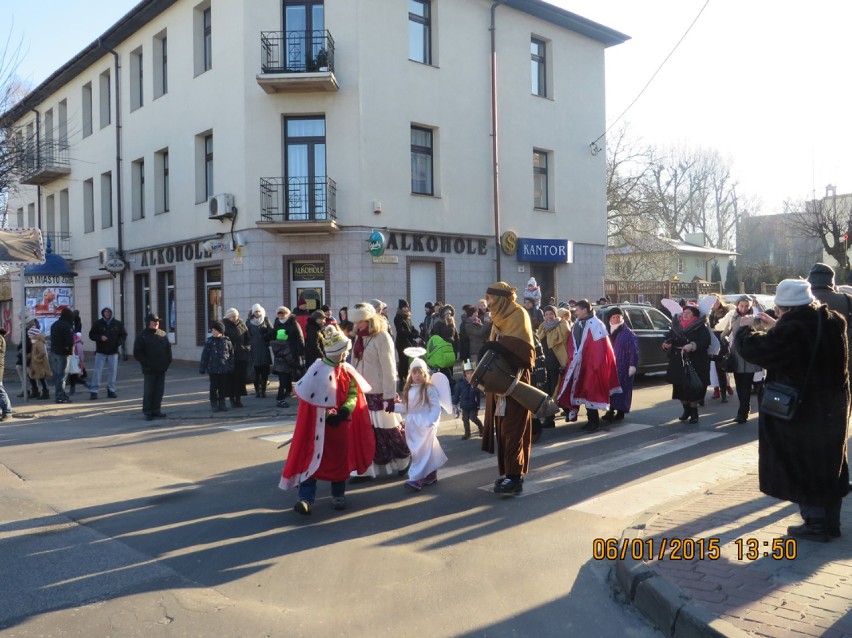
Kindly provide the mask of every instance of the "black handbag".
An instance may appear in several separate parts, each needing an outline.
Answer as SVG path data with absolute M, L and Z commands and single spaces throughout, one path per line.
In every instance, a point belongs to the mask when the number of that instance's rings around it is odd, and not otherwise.
M 795 387 L 775 381 L 769 381 L 764 384 L 764 393 L 760 405 L 760 411 L 775 418 L 786 421 L 792 420 L 798 407 L 802 401 L 802 393 Z M 822 315 L 818 314 L 816 341 L 812 353 L 803 386 L 806 389 L 812 371 L 818 346 L 821 338 L 822 322 Z
M 686 391 L 690 394 L 699 394 L 707 388 L 695 369 L 689 357 L 681 351 L 682 357 L 684 376 L 684 384 Z

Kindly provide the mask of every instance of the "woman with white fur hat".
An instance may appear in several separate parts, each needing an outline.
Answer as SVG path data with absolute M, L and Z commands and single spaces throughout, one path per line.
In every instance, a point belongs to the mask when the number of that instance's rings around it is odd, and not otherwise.
M 374 305 L 368 302 L 355 304 L 348 315 L 354 324 L 355 339 L 352 356 L 352 364 L 371 386 L 371 391 L 365 394 L 376 439 L 375 457 L 371 468 L 362 476 L 355 479 L 404 473 L 409 464 L 410 453 L 400 426 L 400 418 L 393 413 L 397 384 L 397 371 L 394 345 L 384 317 L 377 313 Z
M 817 302 L 806 280 L 786 279 L 778 285 L 775 298 L 777 321 L 765 313 L 757 313 L 763 327 L 754 329 L 755 316 L 741 318 L 742 327 L 734 336 L 738 354 L 747 361 L 765 368 L 767 383 L 778 382 L 798 389 L 800 402 L 791 419 L 785 420 L 761 410 L 759 417 L 759 485 L 762 492 L 772 497 L 797 503 L 805 523 L 786 528 L 789 536 L 823 542 L 840 536 L 840 514 L 842 499 L 850 490 L 847 451 L 850 394 L 847 370 L 848 347 L 845 322 L 842 316 Z

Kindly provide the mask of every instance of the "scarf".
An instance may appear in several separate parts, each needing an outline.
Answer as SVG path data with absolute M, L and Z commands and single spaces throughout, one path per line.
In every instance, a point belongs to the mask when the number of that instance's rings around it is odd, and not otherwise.
M 685 313 L 682 313 L 680 317 L 680 324 L 684 331 L 688 329 L 692 324 L 699 320 L 691 312 L 689 315 L 689 319 L 687 319 Z
M 356 338 L 353 350 L 353 356 L 354 360 L 361 360 L 365 348 L 364 337 L 370 337 L 369 327 L 365 327 L 365 328 L 356 332 Z
M 504 282 L 496 282 L 487 291 L 494 299 L 490 308 L 494 329 L 500 334 L 515 337 L 528 343 L 532 342 L 532 332 L 530 318 L 525 309 L 515 302 L 515 289 Z
M 548 332 L 556 328 L 560 324 L 561 319 L 557 318 L 551 321 L 546 320 L 541 324 L 544 328 Z

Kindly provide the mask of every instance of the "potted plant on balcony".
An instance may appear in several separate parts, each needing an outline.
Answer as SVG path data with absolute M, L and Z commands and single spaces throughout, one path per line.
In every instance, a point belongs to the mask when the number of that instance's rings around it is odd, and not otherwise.
M 328 71 L 328 53 L 326 49 L 322 47 L 317 53 L 315 61 L 315 68 L 319 71 L 324 72 Z

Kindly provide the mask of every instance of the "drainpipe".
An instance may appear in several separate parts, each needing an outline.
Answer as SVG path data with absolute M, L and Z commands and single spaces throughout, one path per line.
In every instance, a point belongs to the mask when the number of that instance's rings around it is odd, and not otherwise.
M 113 55 L 114 59 L 115 75 L 114 87 L 115 93 L 115 122 L 116 140 L 115 144 L 116 158 L 116 204 L 117 250 L 121 258 L 124 259 L 122 192 L 122 119 L 121 103 L 120 60 L 119 55 L 115 50 L 104 45 L 99 37 L 97 45 Z M 119 316 L 126 324 L 125 309 L 125 280 L 126 268 L 118 274 L 119 282 Z M 127 355 L 125 350 L 122 358 L 127 361 Z
M 36 135 L 34 148 L 35 154 L 36 167 L 40 169 L 42 160 L 41 156 L 40 139 L 40 113 L 36 108 L 31 108 L 32 112 L 36 114 L 35 122 L 36 126 L 35 127 Z M 40 230 L 42 227 L 42 189 L 40 183 L 37 187 L 37 214 L 36 225 Z
M 490 35 L 491 49 L 490 54 L 491 76 L 491 110 L 492 128 L 491 132 L 492 142 L 493 184 L 493 206 L 496 260 L 496 271 L 497 281 L 502 281 L 501 262 L 500 230 L 499 174 L 499 158 L 497 104 L 497 70 L 495 14 L 498 6 L 504 3 L 508 0 L 494 0 L 491 7 L 490 28 Z

